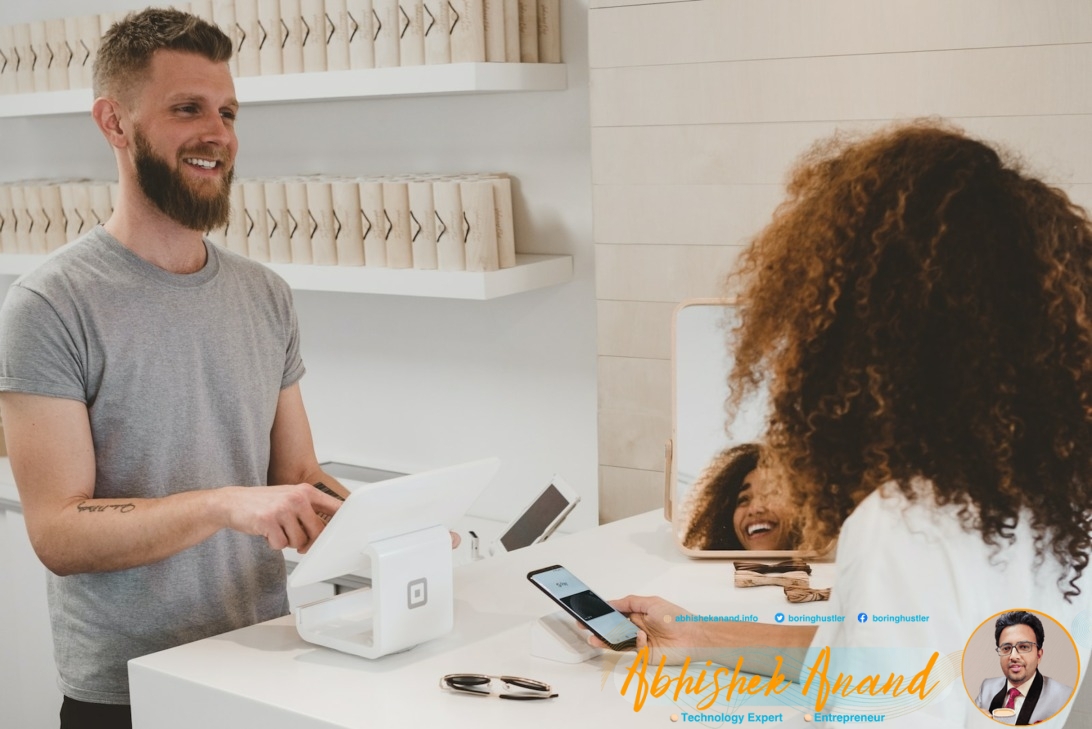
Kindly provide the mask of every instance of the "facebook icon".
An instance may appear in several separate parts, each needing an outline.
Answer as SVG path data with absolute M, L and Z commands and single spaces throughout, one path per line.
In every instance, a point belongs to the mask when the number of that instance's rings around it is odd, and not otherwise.
M 868 614 L 863 612 L 858 614 L 857 619 L 859 623 L 864 623 L 868 621 Z

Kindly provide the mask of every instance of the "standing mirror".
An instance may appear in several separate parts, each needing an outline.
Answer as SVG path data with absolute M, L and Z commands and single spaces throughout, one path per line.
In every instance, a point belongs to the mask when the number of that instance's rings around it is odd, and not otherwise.
M 761 392 L 743 402 L 730 427 L 726 427 L 727 377 L 733 363 L 727 348 L 727 334 L 736 325 L 735 308 L 731 300 L 691 300 L 682 302 L 675 311 L 673 333 L 673 428 L 666 503 L 676 540 L 683 552 L 694 557 L 788 558 L 800 556 L 797 513 L 757 465 L 767 418 L 767 397 Z

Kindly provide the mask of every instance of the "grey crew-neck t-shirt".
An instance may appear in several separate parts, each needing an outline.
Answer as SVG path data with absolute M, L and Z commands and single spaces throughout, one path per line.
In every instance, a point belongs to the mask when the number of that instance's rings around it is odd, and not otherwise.
M 180 492 L 231 485 L 265 486 L 269 461 L 270 433 L 280 392 L 303 376 L 297 322 L 288 286 L 264 266 L 206 243 L 207 262 L 199 272 L 174 275 L 145 262 L 98 226 L 60 250 L 12 285 L 0 311 L 0 390 L 79 400 L 88 407 L 96 459 L 95 498 L 160 497 Z M 262 539 L 224 529 L 198 545 L 154 564 L 121 571 L 48 577 L 48 595 L 61 692 L 75 699 L 103 703 L 128 703 L 128 659 L 287 614 L 284 559 Z

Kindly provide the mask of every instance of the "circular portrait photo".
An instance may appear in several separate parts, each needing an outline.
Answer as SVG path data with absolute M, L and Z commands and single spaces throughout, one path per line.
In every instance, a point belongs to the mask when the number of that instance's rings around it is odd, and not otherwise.
M 968 696 L 978 709 L 1001 724 L 1021 726 L 1032 725 L 1049 719 L 1062 710 L 1070 700 L 1079 679 L 1079 664 L 1076 646 L 1068 631 L 1049 615 L 1032 610 L 1014 609 L 990 617 L 979 626 L 967 642 L 963 655 L 962 674 Z

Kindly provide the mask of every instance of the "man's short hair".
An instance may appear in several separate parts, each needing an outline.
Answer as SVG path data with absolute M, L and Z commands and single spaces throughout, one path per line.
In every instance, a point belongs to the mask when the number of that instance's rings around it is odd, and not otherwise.
M 1036 641 L 1040 649 L 1043 647 L 1045 636 L 1043 625 L 1039 618 L 1033 614 L 1025 611 L 1013 611 L 1001 615 L 997 620 L 995 626 L 995 644 L 1000 646 L 1000 636 L 1004 629 L 1016 625 L 1026 625 L 1031 627 L 1036 637 Z
M 96 97 L 123 94 L 142 79 L 156 51 L 165 49 L 198 54 L 214 62 L 226 62 L 232 57 L 233 47 L 230 38 L 215 25 L 194 15 L 170 8 L 149 8 L 141 11 L 130 13 L 109 28 L 103 36 L 93 67 L 93 92 Z

